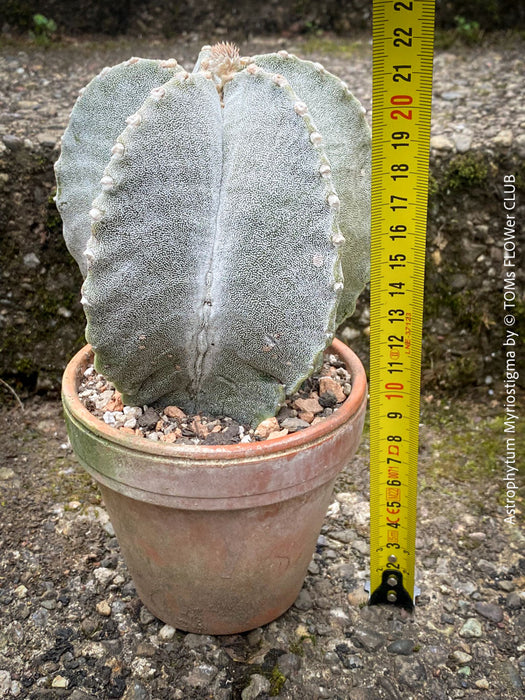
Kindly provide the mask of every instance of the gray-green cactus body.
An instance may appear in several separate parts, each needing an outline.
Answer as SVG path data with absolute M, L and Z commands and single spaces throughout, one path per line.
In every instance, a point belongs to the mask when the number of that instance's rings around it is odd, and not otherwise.
M 88 340 L 95 346 L 97 369 L 114 381 L 128 403 L 176 404 L 186 410 L 228 415 L 252 423 L 275 413 L 285 396 L 313 371 L 335 330 L 337 303 L 343 288 L 339 251 L 342 239 L 337 223 L 338 199 L 329 176 L 321 139 L 300 101 L 285 80 L 252 67 L 237 73 L 225 86 L 222 102 L 212 79 L 201 72 L 177 75 L 144 103 L 116 143 L 121 144 L 105 171 L 106 190 L 96 199 L 91 211 L 95 221 L 87 253 L 91 261 L 83 290 Z
M 264 69 L 285 76 L 298 96 L 308 107 L 308 111 L 323 137 L 323 143 L 331 168 L 331 173 L 336 190 L 341 202 L 341 209 L 338 221 L 345 240 L 342 250 L 341 262 L 345 281 L 345 287 L 338 307 L 337 320 L 338 324 L 353 313 L 358 296 L 369 279 L 371 149 L 371 136 L 362 105 L 351 93 L 345 83 L 318 64 L 303 60 L 284 51 L 278 53 L 254 56 L 255 63 Z
M 134 58 L 111 68 L 105 68 L 82 91 L 73 110 L 68 127 L 62 139 L 61 155 L 55 166 L 57 181 L 57 207 L 63 220 L 65 241 L 70 252 L 78 264 L 84 277 L 87 271 L 84 253 L 87 241 L 91 234 L 91 221 L 88 213 L 92 202 L 99 192 L 103 171 L 111 155 L 111 149 L 117 137 L 125 127 L 125 119 L 139 108 L 152 88 L 162 85 L 181 69 L 175 60 L 162 61 Z
M 192 75 L 180 70 L 174 61 L 158 62 L 135 59 L 105 71 L 90 83 L 74 109 L 57 166 L 58 205 L 64 220 L 64 236 L 85 277 L 82 301 L 88 322 L 86 336 L 95 349 L 96 368 L 115 384 L 128 404 L 178 405 L 186 411 L 228 415 L 251 424 L 276 413 L 285 398 L 317 367 L 338 323 L 354 310 L 355 300 L 368 278 L 370 203 L 370 134 L 360 106 L 343 83 L 317 65 L 284 53 L 241 59 L 233 46 L 224 43 L 202 50 Z

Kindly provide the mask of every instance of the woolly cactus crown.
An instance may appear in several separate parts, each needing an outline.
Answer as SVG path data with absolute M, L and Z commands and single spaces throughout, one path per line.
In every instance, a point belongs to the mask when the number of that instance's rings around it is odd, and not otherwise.
M 57 205 L 62 216 L 66 243 L 85 276 L 82 301 L 87 319 L 87 340 L 93 345 L 97 369 L 116 384 L 127 404 L 177 405 L 187 411 L 228 415 L 251 424 L 275 413 L 284 400 L 316 368 L 339 323 L 351 313 L 369 274 L 370 134 L 361 106 L 344 83 L 320 66 L 283 52 L 242 59 L 233 45 L 221 44 L 203 49 L 191 75 L 173 60 L 155 61 L 135 58 L 103 71 L 81 92 L 63 138 L 61 155 L 57 165 Z

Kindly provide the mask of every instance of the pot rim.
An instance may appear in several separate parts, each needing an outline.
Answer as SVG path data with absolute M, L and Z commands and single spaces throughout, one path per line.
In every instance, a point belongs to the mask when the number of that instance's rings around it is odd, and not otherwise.
M 238 443 L 231 445 L 181 445 L 151 441 L 143 437 L 123 433 L 92 415 L 79 399 L 77 387 L 82 373 L 93 357 L 93 351 L 89 344 L 76 353 L 66 367 L 62 380 L 62 398 L 65 410 L 88 428 L 93 433 L 125 448 L 136 450 L 160 457 L 199 460 L 218 460 L 259 458 L 291 449 L 298 449 L 326 437 L 356 414 L 367 398 L 367 382 L 364 367 L 354 352 L 342 342 L 334 338 L 331 345 L 327 347 L 326 352 L 332 352 L 340 357 L 345 363 L 351 374 L 352 390 L 349 396 L 333 414 L 318 424 L 279 438 L 249 443 Z

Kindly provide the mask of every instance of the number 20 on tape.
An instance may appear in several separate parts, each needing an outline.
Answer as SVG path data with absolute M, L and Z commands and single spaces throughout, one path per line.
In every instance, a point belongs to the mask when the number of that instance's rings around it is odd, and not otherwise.
M 413 609 L 415 590 L 414 586 L 419 412 L 424 274 L 432 81 L 434 0 L 375 1 L 373 6 L 372 223 L 371 227 L 370 470 L 371 552 L 370 603 L 389 603 Z

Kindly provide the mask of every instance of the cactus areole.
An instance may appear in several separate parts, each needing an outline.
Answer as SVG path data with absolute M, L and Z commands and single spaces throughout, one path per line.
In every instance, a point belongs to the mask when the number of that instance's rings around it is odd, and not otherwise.
M 82 302 L 87 319 L 86 338 L 94 348 L 96 369 L 116 385 L 127 404 L 177 405 L 186 411 L 225 415 L 253 425 L 276 412 L 288 396 L 317 368 L 338 324 L 354 311 L 356 299 L 368 278 L 370 210 L 370 131 L 361 106 L 343 82 L 319 65 L 284 52 L 243 58 L 230 43 L 203 47 L 192 74 L 185 71 L 173 59 L 160 61 L 135 58 L 103 71 L 82 90 L 63 138 L 61 155 L 56 165 L 58 208 L 64 221 L 64 237 L 83 274 Z

